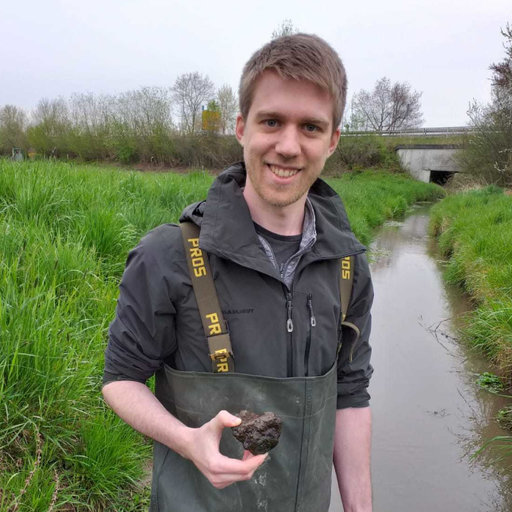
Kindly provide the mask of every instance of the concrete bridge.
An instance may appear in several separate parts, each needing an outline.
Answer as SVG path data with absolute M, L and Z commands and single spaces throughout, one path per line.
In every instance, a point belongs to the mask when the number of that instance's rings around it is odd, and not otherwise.
M 403 168 L 418 180 L 425 182 L 432 182 L 442 184 L 446 183 L 453 174 L 459 172 L 458 164 L 455 156 L 461 150 L 461 146 L 450 144 L 413 144 L 409 145 L 400 145 L 395 148 Z

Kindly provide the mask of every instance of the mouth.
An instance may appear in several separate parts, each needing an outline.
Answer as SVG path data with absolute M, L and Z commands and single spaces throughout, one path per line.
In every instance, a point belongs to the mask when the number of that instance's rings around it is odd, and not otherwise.
M 279 177 L 282 178 L 287 178 L 295 176 L 299 171 L 301 169 L 291 168 L 285 168 L 270 164 L 267 164 L 269 169 L 274 175 Z

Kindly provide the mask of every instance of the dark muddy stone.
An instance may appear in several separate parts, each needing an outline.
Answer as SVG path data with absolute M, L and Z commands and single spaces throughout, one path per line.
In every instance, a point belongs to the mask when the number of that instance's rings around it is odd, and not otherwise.
M 233 434 L 236 439 L 242 443 L 245 449 L 250 451 L 254 455 L 266 453 L 277 445 L 280 437 L 282 422 L 281 418 L 270 412 L 265 412 L 262 416 L 244 409 L 235 415 L 242 419 L 242 423 L 236 427 L 232 427 Z

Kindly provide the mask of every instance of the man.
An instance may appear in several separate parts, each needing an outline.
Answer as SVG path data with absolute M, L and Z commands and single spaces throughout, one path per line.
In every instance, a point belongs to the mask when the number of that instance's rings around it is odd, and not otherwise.
M 337 144 L 346 94 L 346 77 L 342 63 L 333 49 L 317 36 L 298 34 L 277 39 L 257 51 L 245 66 L 240 83 L 240 110 L 235 133 L 243 148 L 244 163 L 234 165 L 218 177 L 205 200 L 187 208 L 180 219 L 200 226 L 199 243 L 185 236 L 193 248 L 185 249 L 179 227 L 166 224 L 150 232 L 130 254 L 121 285 L 116 317 L 111 325 L 106 358 L 103 394 L 107 402 L 127 423 L 155 440 L 151 511 L 286 511 L 328 512 L 331 468 L 334 463 L 345 512 L 371 511 L 369 455 L 371 419 L 366 388 L 371 375 L 369 338 L 372 286 L 363 248 L 352 234 L 339 196 L 318 177 Z M 202 254 L 207 253 L 218 297 L 231 339 L 235 371 L 225 374 L 213 373 L 207 342 L 208 332 L 203 329 L 186 254 L 192 250 L 202 275 Z M 232 414 L 243 408 L 277 413 L 284 420 L 280 444 L 267 455 L 244 454 L 228 429 L 241 421 Z M 340 260 L 352 255 L 354 278 L 346 321 L 361 333 L 356 344 L 353 335 L 341 326 L 340 285 Z M 144 383 L 156 371 L 155 396 Z

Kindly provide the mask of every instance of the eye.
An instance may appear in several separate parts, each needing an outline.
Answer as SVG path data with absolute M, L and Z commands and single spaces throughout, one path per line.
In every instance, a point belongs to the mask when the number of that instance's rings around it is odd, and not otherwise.
M 276 119 L 268 119 L 264 121 L 264 123 L 267 127 L 272 128 L 277 127 L 278 123 Z
M 313 133 L 319 131 L 319 127 L 313 124 L 308 123 L 304 125 L 304 129 L 308 132 Z

